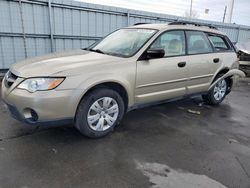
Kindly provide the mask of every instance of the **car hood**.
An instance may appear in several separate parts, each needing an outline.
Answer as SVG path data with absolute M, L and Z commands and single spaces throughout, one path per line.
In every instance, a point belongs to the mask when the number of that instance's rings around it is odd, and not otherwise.
M 238 50 L 244 52 L 246 54 L 250 55 L 250 41 L 242 43 L 238 43 L 235 45 Z
M 15 64 L 10 68 L 11 72 L 20 77 L 26 78 L 31 77 L 53 76 L 58 74 L 67 76 L 67 72 L 73 69 L 76 70 L 81 70 L 91 66 L 92 67 L 98 64 L 102 64 L 103 65 L 112 63 L 116 62 L 120 62 L 123 58 L 112 56 L 107 55 L 83 50 L 76 50 L 72 51 L 49 54 L 44 56 L 28 59 Z M 81 71 L 73 71 L 76 73 L 81 74 Z

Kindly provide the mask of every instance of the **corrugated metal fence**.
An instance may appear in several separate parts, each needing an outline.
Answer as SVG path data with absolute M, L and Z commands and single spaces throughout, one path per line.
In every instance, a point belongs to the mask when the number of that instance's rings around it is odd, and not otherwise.
M 178 17 L 169 15 L 152 13 L 105 6 L 86 3 L 68 0 L 0 0 L 0 69 L 7 69 L 12 64 L 26 58 L 62 50 L 87 47 L 92 43 L 111 32 L 119 28 L 134 24 L 139 22 L 148 23 L 166 23 L 178 20 L 186 20 L 186 18 Z M 239 41 L 243 41 L 250 38 L 250 27 L 232 24 L 224 24 L 217 22 L 213 22 L 197 20 L 191 20 L 194 21 L 212 24 L 227 34 L 233 42 Z

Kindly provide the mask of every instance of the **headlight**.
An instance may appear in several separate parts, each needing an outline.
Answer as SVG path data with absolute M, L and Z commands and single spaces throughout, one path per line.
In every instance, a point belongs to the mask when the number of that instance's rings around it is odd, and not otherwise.
M 5 73 L 4 78 L 5 79 L 6 79 L 10 72 L 9 70 Z
M 58 86 L 63 82 L 64 78 L 30 78 L 25 80 L 20 84 L 19 84 L 17 88 L 22 89 L 24 89 L 30 92 L 42 91 L 54 89 Z

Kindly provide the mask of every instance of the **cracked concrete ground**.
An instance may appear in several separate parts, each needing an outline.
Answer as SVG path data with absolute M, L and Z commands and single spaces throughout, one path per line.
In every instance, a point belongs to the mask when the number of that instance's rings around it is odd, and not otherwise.
M 72 187 L 112 187 L 116 188 L 131 187 L 162 187 L 166 188 L 179 187 L 209 187 L 250 188 L 250 79 L 243 79 L 220 106 L 213 107 L 202 104 L 200 98 L 187 99 L 137 110 L 128 113 L 119 127 L 111 134 L 103 138 L 94 140 L 83 137 L 73 128 L 69 126 L 59 127 L 36 127 L 23 124 L 11 118 L 5 108 L 2 101 L 0 101 L 0 188 L 17 187 L 51 187 L 55 188 Z

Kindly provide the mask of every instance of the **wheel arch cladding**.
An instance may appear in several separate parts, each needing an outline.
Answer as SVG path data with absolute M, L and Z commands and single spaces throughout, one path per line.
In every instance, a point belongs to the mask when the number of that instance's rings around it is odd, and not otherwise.
M 232 85 L 234 81 L 232 79 L 234 76 L 245 77 L 245 76 L 244 72 L 241 71 L 237 69 L 232 69 L 230 70 L 226 73 L 224 74 L 219 78 L 218 77 L 219 74 L 217 74 L 215 78 L 216 78 L 216 81 L 213 82 L 210 87 L 209 90 L 219 81 L 222 79 L 225 79 L 230 81 Z M 230 90 L 229 91 L 230 93 Z
M 124 86 L 119 83 L 115 82 L 102 82 L 104 83 L 99 83 L 89 88 L 84 94 L 79 102 L 79 104 L 77 105 L 79 105 L 83 98 L 88 94 L 97 89 L 102 88 L 111 89 L 117 92 L 122 98 L 124 102 L 125 111 L 127 110 L 128 106 L 128 104 L 129 100 L 127 91 Z
M 224 67 L 224 68 L 218 71 L 218 72 L 214 77 L 212 82 L 213 84 L 218 77 L 218 75 L 224 74 L 223 75 L 227 73 L 228 71 L 229 73 L 230 68 L 226 67 Z M 231 88 L 233 83 L 233 79 L 232 81 L 231 77 L 227 78 L 226 80 L 228 83 L 229 88 Z

